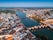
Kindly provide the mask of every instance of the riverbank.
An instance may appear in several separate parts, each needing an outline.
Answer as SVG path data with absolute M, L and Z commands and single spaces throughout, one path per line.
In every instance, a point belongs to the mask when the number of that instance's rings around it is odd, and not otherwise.
M 41 36 L 44 36 L 44 35 L 48 37 L 48 40 L 53 40 L 52 36 L 53 37 L 52 33 L 53 34 L 53 31 L 46 28 L 42 28 L 32 32 L 35 35 L 41 35 Z M 29 19 L 28 20 L 27 19 L 23 19 L 21 18 L 21 21 L 28 28 L 28 27 L 33 27 L 34 26 L 34 23 L 30 21 Z M 23 15 L 23 12 L 20 13 L 26 18 L 26 15 L 25 16 Z M 35 26 L 38 22 L 35 22 Z M 21 14 L 17 12 L 17 16 L 18 14 Z M 22 17 L 21 15 L 18 16 Z M 33 25 L 33 26 L 30 25 Z M 29 20 L 29 21 L 28 20 Z

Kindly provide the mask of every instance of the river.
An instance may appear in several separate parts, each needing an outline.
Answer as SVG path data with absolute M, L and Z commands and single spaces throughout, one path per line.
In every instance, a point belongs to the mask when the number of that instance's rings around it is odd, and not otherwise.
M 35 26 L 39 25 L 39 22 L 38 21 L 34 21 L 29 18 L 27 18 L 25 13 L 18 11 L 16 13 L 20 18 L 22 23 L 27 27 L 31 27 L 37 25 Z M 35 35 L 45 36 L 49 39 L 47 40 L 53 40 L 53 31 L 51 30 L 49 30 L 45 28 L 43 29 L 44 28 L 40 29 L 39 29 L 33 32 L 31 32 Z

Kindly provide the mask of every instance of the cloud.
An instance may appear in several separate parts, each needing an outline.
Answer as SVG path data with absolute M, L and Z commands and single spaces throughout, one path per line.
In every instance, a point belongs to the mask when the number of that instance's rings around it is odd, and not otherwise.
M 53 7 L 53 3 L 47 2 L 11 2 L 13 3 L 9 2 L 11 3 L 0 3 L 0 7 Z

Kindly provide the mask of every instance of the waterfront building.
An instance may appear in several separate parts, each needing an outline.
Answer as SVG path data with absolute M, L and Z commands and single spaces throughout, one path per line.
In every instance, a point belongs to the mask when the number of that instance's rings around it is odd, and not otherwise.
M 36 40 L 36 36 L 34 36 L 28 29 L 27 31 L 27 27 L 25 30 L 25 26 L 21 23 L 21 21 L 18 16 L 14 13 L 9 13 L 11 12 L 7 13 L 9 12 L 5 13 L 5 12 L 2 13 L 1 11 L 0 16 L 0 40 Z

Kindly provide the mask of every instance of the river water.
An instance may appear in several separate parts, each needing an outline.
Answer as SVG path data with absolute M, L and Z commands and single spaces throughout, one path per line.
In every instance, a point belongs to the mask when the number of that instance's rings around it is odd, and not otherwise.
M 29 18 L 27 18 L 25 13 L 18 11 L 16 13 L 20 18 L 22 23 L 27 27 L 31 27 L 37 25 L 35 26 L 40 25 L 38 21 L 34 21 Z M 49 30 L 45 28 L 43 29 L 44 28 L 40 29 L 39 29 L 33 32 L 31 32 L 35 35 L 45 36 L 49 39 L 47 40 L 53 40 L 53 31 L 51 30 Z

